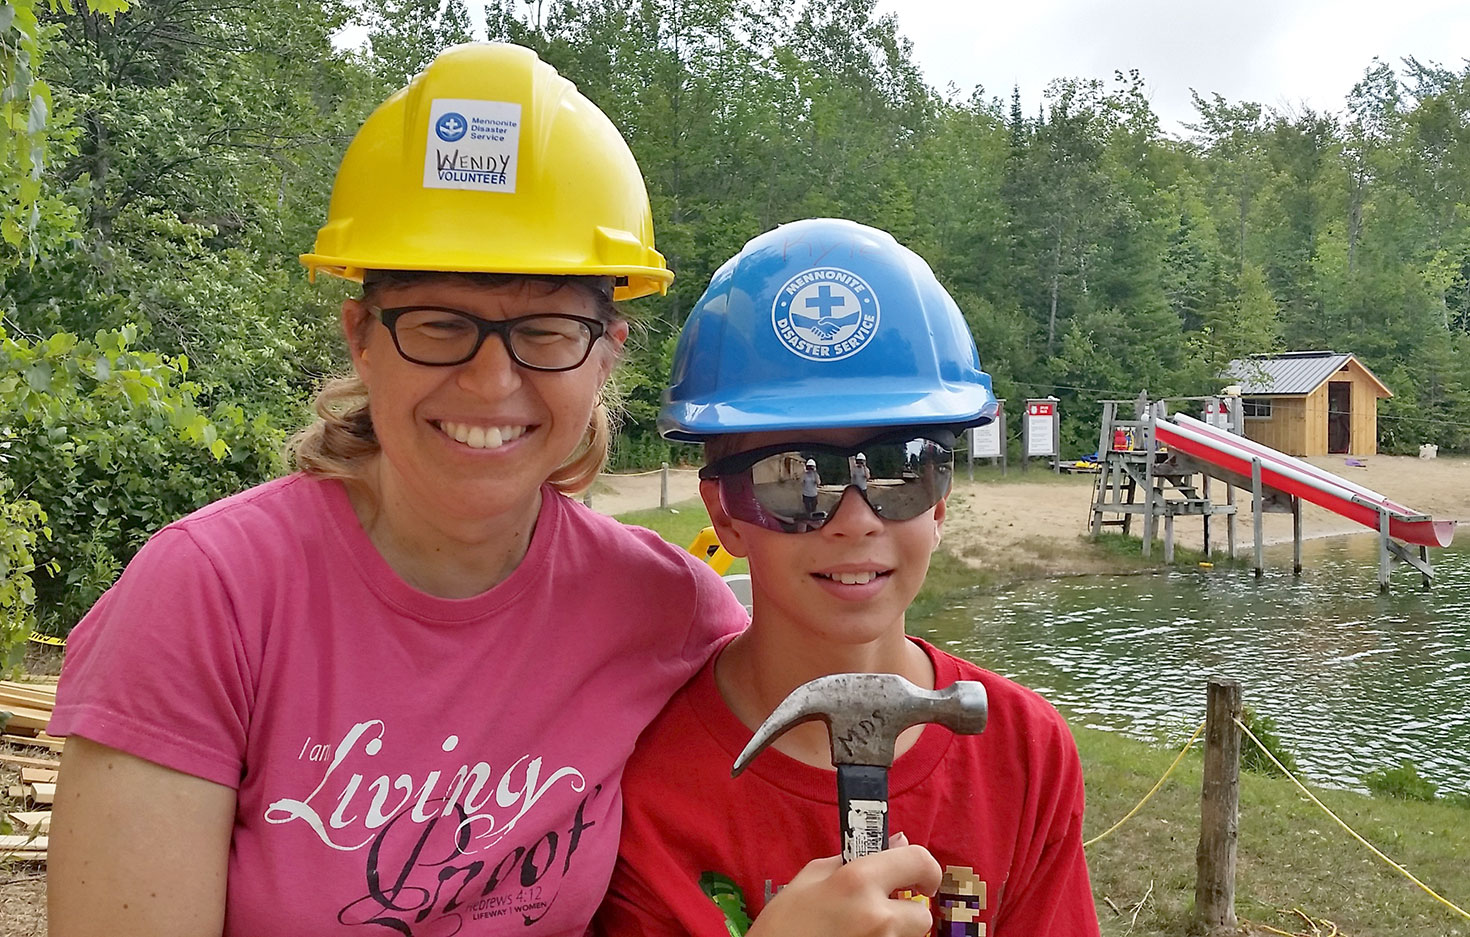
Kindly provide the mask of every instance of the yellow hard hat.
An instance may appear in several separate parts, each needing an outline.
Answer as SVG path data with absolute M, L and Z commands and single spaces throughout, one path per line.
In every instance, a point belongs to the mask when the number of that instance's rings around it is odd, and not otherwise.
M 651 211 L 643 179 L 632 153 L 610 119 L 530 49 L 503 43 L 477 43 L 451 47 L 373 112 L 350 143 L 335 180 L 326 224 L 318 232 L 314 251 L 300 256 L 313 279 L 318 271 L 360 281 L 366 269 L 614 276 L 616 300 L 664 292 L 674 277 L 654 245 Z

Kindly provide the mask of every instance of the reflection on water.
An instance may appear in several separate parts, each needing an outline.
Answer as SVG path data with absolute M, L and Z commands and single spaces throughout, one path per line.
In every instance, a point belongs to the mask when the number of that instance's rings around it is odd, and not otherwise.
M 1203 720 L 1206 677 L 1219 674 L 1242 681 L 1245 702 L 1278 721 L 1281 736 L 1307 774 L 1320 783 L 1361 789 L 1360 775 L 1410 759 L 1445 793 L 1470 790 L 1470 549 L 1433 550 L 1437 581 L 1432 591 L 1420 592 L 1418 573 L 1395 571 L 1392 595 L 1378 594 L 1376 537 L 1359 536 L 1304 543 L 1302 578 L 1292 578 L 1290 545 L 1268 550 L 1264 577 L 1257 581 L 1250 570 L 1211 570 L 1031 582 L 997 595 L 978 597 L 915 624 L 916 633 L 957 654 L 1039 690 L 1076 723 L 1152 740 Z

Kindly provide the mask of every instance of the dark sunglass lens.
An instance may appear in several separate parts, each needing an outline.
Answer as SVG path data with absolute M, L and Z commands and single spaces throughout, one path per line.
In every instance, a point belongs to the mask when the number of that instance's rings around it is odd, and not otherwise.
M 719 473 L 722 506 L 734 518 L 778 531 L 799 532 L 820 528 L 837 510 L 850 486 L 859 488 L 878 517 L 895 521 L 913 519 L 933 507 L 951 488 L 953 451 L 934 441 L 920 438 L 906 441 L 875 443 L 860 452 L 833 452 L 821 449 L 793 450 L 767 456 L 744 470 Z

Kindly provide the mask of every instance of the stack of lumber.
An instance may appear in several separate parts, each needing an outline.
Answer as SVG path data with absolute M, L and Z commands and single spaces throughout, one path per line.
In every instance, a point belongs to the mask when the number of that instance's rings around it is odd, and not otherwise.
M 64 741 L 47 735 L 44 731 L 55 702 L 55 681 L 43 682 L 0 681 L 0 712 L 10 714 L 0 744 L 0 771 L 13 780 L 18 772 L 20 783 L 12 783 L 4 789 L 7 817 L 14 832 L 0 836 L 0 861 L 45 861 L 50 820 L 49 807 L 54 800 L 59 761 L 53 753 L 18 750 L 19 745 L 60 752 Z
M 56 687 L 55 682 L 30 682 L 0 681 L 0 711 L 11 714 L 0 739 L 13 744 L 32 745 L 48 748 L 60 752 L 63 740 L 47 735 L 44 731 L 55 705 Z

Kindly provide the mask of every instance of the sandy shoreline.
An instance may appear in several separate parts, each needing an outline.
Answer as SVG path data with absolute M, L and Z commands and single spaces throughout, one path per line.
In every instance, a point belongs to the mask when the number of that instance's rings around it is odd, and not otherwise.
M 1055 475 L 1038 467 L 1023 473 L 1013 468 L 1004 479 L 988 468 L 977 468 L 977 480 L 969 482 L 962 464 L 951 500 L 944 532 L 946 548 L 976 568 L 992 567 L 1024 577 L 1114 571 L 1117 560 L 1086 547 L 1095 475 Z M 1347 465 L 1342 456 L 1309 458 L 1311 463 L 1437 518 L 1470 524 L 1470 458 L 1452 457 L 1428 460 L 1399 456 L 1369 456 L 1362 467 Z M 658 506 L 662 481 L 658 471 L 634 475 L 603 475 L 593 490 L 592 502 L 594 509 L 610 514 Z M 1309 503 L 1302 512 L 1305 538 L 1372 533 L 1370 529 Z M 698 496 L 694 469 L 669 470 L 669 501 L 675 503 Z M 1283 514 L 1266 514 L 1262 524 L 1267 543 L 1290 542 L 1291 517 Z M 1197 517 L 1176 520 L 1177 543 L 1195 549 L 1202 549 L 1202 525 Z M 1236 492 L 1241 514 L 1237 524 L 1237 549 L 1249 550 L 1252 535 L 1248 492 Z M 1217 519 L 1214 540 L 1223 552 L 1225 541 L 1224 521 Z M 1224 498 L 1222 485 L 1214 483 L 1215 497 Z

